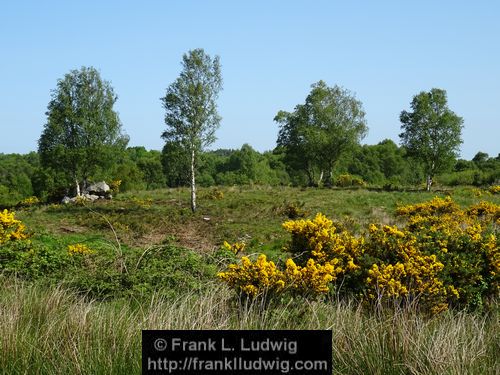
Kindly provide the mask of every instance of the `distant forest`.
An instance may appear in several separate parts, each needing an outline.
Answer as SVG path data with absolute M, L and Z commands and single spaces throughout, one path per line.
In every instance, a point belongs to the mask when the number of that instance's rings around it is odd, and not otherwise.
M 212 58 L 201 49 L 194 49 L 183 55 L 183 70 L 177 79 L 169 85 L 161 101 L 165 111 L 165 129 L 161 136 L 165 142 L 163 151 L 147 150 L 143 147 L 127 147 L 129 140 L 113 107 L 118 98 L 110 83 L 102 79 L 97 69 L 89 67 L 71 71 L 58 81 L 47 107 L 47 119 L 38 142 L 38 151 L 26 155 L 0 154 L 0 206 L 12 206 L 33 195 L 43 202 L 56 202 L 67 196 L 80 196 L 90 182 L 106 181 L 114 192 L 190 186 L 193 213 L 196 208 L 196 186 L 241 185 L 284 185 L 319 187 L 367 187 L 386 190 L 414 189 L 424 187 L 467 185 L 483 186 L 493 184 L 500 180 L 500 154 L 494 157 L 480 151 L 470 160 L 457 159 L 462 141 L 463 119 L 448 108 L 446 90 L 434 88 L 427 92 L 420 92 L 412 98 L 410 111 L 403 110 L 400 115 L 401 126 L 400 147 L 391 140 L 384 140 L 375 145 L 360 145 L 368 130 L 363 105 L 352 92 L 336 85 L 330 87 L 323 80 L 313 84 L 303 104 L 297 104 L 291 112 L 280 110 L 274 118 L 279 127 L 275 150 L 260 153 L 246 143 L 238 150 L 221 149 L 209 152 L 207 148 L 214 142 L 221 118 L 218 114 L 216 100 L 223 86 L 218 55 Z
M 276 186 L 281 185 L 308 186 L 310 184 L 304 171 L 291 169 L 285 159 L 285 154 L 282 148 L 278 147 L 274 150 L 260 153 L 246 143 L 238 150 L 223 149 L 201 152 L 197 166 L 198 175 L 197 182 L 200 186 L 263 184 Z M 418 162 L 407 157 L 405 147 L 400 147 L 391 140 L 385 140 L 375 145 L 360 145 L 339 160 L 334 170 L 333 179 L 334 185 L 339 187 L 362 186 L 387 190 L 397 190 L 413 188 L 425 188 L 423 168 Z M 143 147 L 128 147 L 116 158 L 116 162 L 105 170 L 99 170 L 92 177 L 92 181 L 121 181 L 120 191 L 139 190 L 189 186 L 189 166 L 187 160 L 182 157 L 182 149 L 175 145 L 167 143 L 162 151 L 147 150 Z M 56 170 L 43 168 L 37 151 L 25 155 L 15 154 L 0 154 L 0 205 L 5 206 L 15 205 L 26 197 L 35 196 L 43 201 L 56 202 L 65 196 L 74 194 L 72 185 L 63 174 Z M 484 186 L 493 184 L 500 180 L 500 154 L 494 158 L 483 152 L 478 152 L 472 160 L 457 159 L 451 171 L 437 176 L 434 182 L 434 187 L 463 185 Z

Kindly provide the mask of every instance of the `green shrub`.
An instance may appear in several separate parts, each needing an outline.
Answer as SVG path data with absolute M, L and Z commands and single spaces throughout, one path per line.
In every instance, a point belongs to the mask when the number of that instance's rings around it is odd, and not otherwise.
M 43 277 L 50 277 L 57 273 L 61 276 L 62 271 L 64 270 L 67 264 L 67 256 L 63 253 L 52 248 L 39 244 L 34 245 L 31 241 L 26 240 L 7 243 L 0 246 L 0 273 L 15 275 L 24 279 L 33 280 Z
M 203 198 L 211 200 L 220 200 L 224 198 L 224 193 L 221 189 L 217 188 L 212 188 L 212 189 L 206 192 L 202 195 L 202 199 Z
M 337 177 L 335 181 L 335 186 L 342 187 L 361 187 L 366 186 L 366 183 L 359 177 L 348 174 L 342 174 Z
M 279 215 L 282 215 L 290 219 L 294 219 L 303 218 L 309 215 L 309 211 L 304 210 L 305 202 L 301 201 L 292 201 L 284 200 L 282 205 L 275 208 L 275 209 Z
M 130 263 L 128 280 L 130 283 L 130 293 L 151 293 L 158 290 L 167 295 L 173 295 L 192 290 L 199 290 L 203 281 L 210 280 L 216 272 L 214 265 L 207 263 L 207 259 L 194 251 L 167 244 L 150 250 L 145 252 L 142 257 L 137 259 L 134 267 Z

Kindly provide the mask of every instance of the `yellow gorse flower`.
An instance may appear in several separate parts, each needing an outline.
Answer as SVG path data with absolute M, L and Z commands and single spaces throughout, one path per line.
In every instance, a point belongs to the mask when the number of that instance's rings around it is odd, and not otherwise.
M 500 194 L 500 185 L 494 185 L 489 188 L 489 192 L 492 194 Z
M 32 197 L 28 197 L 19 202 L 19 205 L 24 206 L 31 206 L 40 203 L 39 199 L 35 196 L 30 196 Z
M 84 244 L 78 243 L 73 245 L 68 245 L 67 250 L 67 251 L 70 256 L 79 255 L 83 255 L 90 254 L 94 253 L 94 251 Z
M 336 277 L 336 270 L 333 264 L 328 263 L 323 265 L 315 263 L 314 259 L 309 259 L 305 267 L 297 266 L 292 259 L 288 259 L 286 263 L 285 276 L 285 284 L 296 290 L 300 291 L 302 293 L 325 293 L 329 291 L 329 285 Z
M 284 274 L 276 266 L 274 262 L 268 261 L 266 255 L 261 254 L 254 263 L 247 256 L 241 257 L 241 265 L 233 264 L 229 265 L 227 271 L 218 273 L 217 276 L 231 286 L 253 297 L 261 293 L 271 291 L 280 291 L 284 286 Z
M 220 278 L 241 292 L 253 296 L 267 292 L 281 293 L 291 291 L 307 295 L 325 294 L 334 286 L 341 287 L 346 282 L 356 293 L 378 303 L 394 301 L 398 303 L 412 303 L 418 300 L 420 306 L 434 313 L 446 310 L 450 304 L 459 301 L 464 304 L 474 301 L 478 293 L 491 296 L 500 293 L 500 245 L 496 233 L 499 224 L 500 206 L 487 202 L 482 202 L 462 210 L 450 197 L 442 198 L 437 197 L 428 202 L 399 207 L 396 213 L 406 219 L 406 226 L 394 226 L 370 224 L 364 236 L 356 236 L 343 229 L 338 229 L 332 220 L 319 212 L 313 219 L 290 220 L 283 223 L 283 228 L 291 234 L 291 242 L 283 249 L 292 255 L 280 269 L 263 255 L 254 261 L 242 256 L 240 264 L 229 265 L 227 271 L 219 273 Z M 224 243 L 226 248 L 234 251 L 235 245 Z
M 26 228 L 23 223 L 19 220 L 15 219 L 15 212 L 11 212 L 5 209 L 6 210 L 0 211 L 0 244 L 10 241 L 20 240 L 28 238 L 28 236 L 26 233 Z
M 304 254 L 302 258 L 310 258 L 321 264 L 325 264 L 334 261 L 342 271 L 357 268 L 356 260 L 363 252 L 364 238 L 357 238 L 346 231 L 338 231 L 331 220 L 319 212 L 313 220 L 293 220 L 284 222 L 282 226 L 286 230 L 292 234 L 292 242 L 285 250 L 295 254 Z
M 226 241 L 225 240 L 222 246 L 225 249 L 234 253 L 235 254 L 237 254 L 243 251 L 246 245 L 244 242 L 234 242 L 236 243 L 231 244 Z

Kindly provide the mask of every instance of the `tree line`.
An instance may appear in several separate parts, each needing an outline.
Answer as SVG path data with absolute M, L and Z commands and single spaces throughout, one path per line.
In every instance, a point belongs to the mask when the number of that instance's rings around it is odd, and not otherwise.
M 291 111 L 279 110 L 274 119 L 278 126 L 277 147 L 261 154 L 245 143 L 239 150 L 206 150 L 214 142 L 221 119 L 217 109 L 217 98 L 223 86 L 219 56 L 212 58 L 201 48 L 184 53 L 180 75 L 167 87 L 165 96 L 160 99 L 165 111 L 165 129 L 162 134 L 165 144 L 162 151 L 149 151 L 142 147 L 128 147 L 128 136 L 124 134 L 119 116 L 113 108 L 117 98 L 110 83 L 102 78 L 94 67 L 85 67 L 71 71 L 58 81 L 47 107 L 47 119 L 38 142 L 38 151 L 23 155 L 0 155 L 0 204 L 10 204 L 29 195 L 35 195 L 45 200 L 59 200 L 62 195 L 79 194 L 91 180 L 121 181 L 121 190 L 191 186 L 191 208 L 196 211 L 196 186 L 248 184 L 328 186 L 368 185 L 388 189 L 418 185 L 424 180 L 429 191 L 436 176 L 439 183 L 448 185 L 467 184 L 480 185 L 492 183 L 500 178 L 500 156 L 492 157 L 480 151 L 471 161 L 457 160 L 464 120 L 449 109 L 445 90 L 435 88 L 415 95 L 410 104 L 411 109 L 401 111 L 401 147 L 388 139 L 374 145 L 360 145 L 368 130 L 363 105 L 350 91 L 337 85 L 330 87 L 323 81 L 314 83 L 303 104 L 299 104 Z
M 198 174 L 197 183 L 203 187 L 259 184 L 277 186 L 308 186 L 308 178 L 305 173 L 291 169 L 286 165 L 284 150 L 278 147 L 272 151 L 258 152 L 246 143 L 239 150 L 223 149 L 201 152 L 197 167 Z M 424 169 L 407 158 L 406 150 L 390 140 L 383 140 L 377 144 L 357 146 L 351 153 L 340 159 L 335 170 L 332 185 L 344 187 L 349 186 L 359 186 L 358 182 L 363 181 L 368 187 L 387 190 L 397 190 L 420 186 L 425 179 Z M 143 147 L 127 147 L 110 169 L 96 171 L 91 180 L 121 181 L 120 191 L 149 190 L 170 187 L 190 187 L 188 163 L 175 157 L 175 150 L 171 146 L 165 146 L 163 151 L 147 150 Z M 40 200 L 57 202 L 65 195 L 75 194 L 65 177 L 55 171 L 42 167 L 38 153 L 32 152 L 24 155 L 14 154 L 0 154 L 0 206 L 11 206 L 30 196 L 37 196 Z M 472 160 L 458 159 L 450 171 L 439 175 L 436 179 L 437 183 L 444 186 L 456 186 L 460 185 L 483 186 L 491 185 L 500 179 L 500 155 L 492 157 L 483 152 L 478 152 Z

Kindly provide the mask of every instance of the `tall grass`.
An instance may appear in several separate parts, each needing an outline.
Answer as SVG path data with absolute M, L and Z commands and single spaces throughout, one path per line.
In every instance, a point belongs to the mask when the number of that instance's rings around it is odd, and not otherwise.
M 0 295 L 0 370 L 2 374 L 133 374 L 140 373 L 141 345 L 141 329 L 331 329 L 333 334 L 334 373 L 342 374 L 500 374 L 499 346 L 500 323 L 497 316 L 485 316 L 456 312 L 448 312 L 433 319 L 427 319 L 409 311 L 370 313 L 353 303 L 296 302 L 265 307 L 261 304 L 235 300 L 229 290 L 221 286 L 207 285 L 204 295 L 188 294 L 172 301 L 154 297 L 148 302 L 117 300 L 110 302 L 99 302 L 86 300 L 60 287 L 50 289 L 4 279 Z

